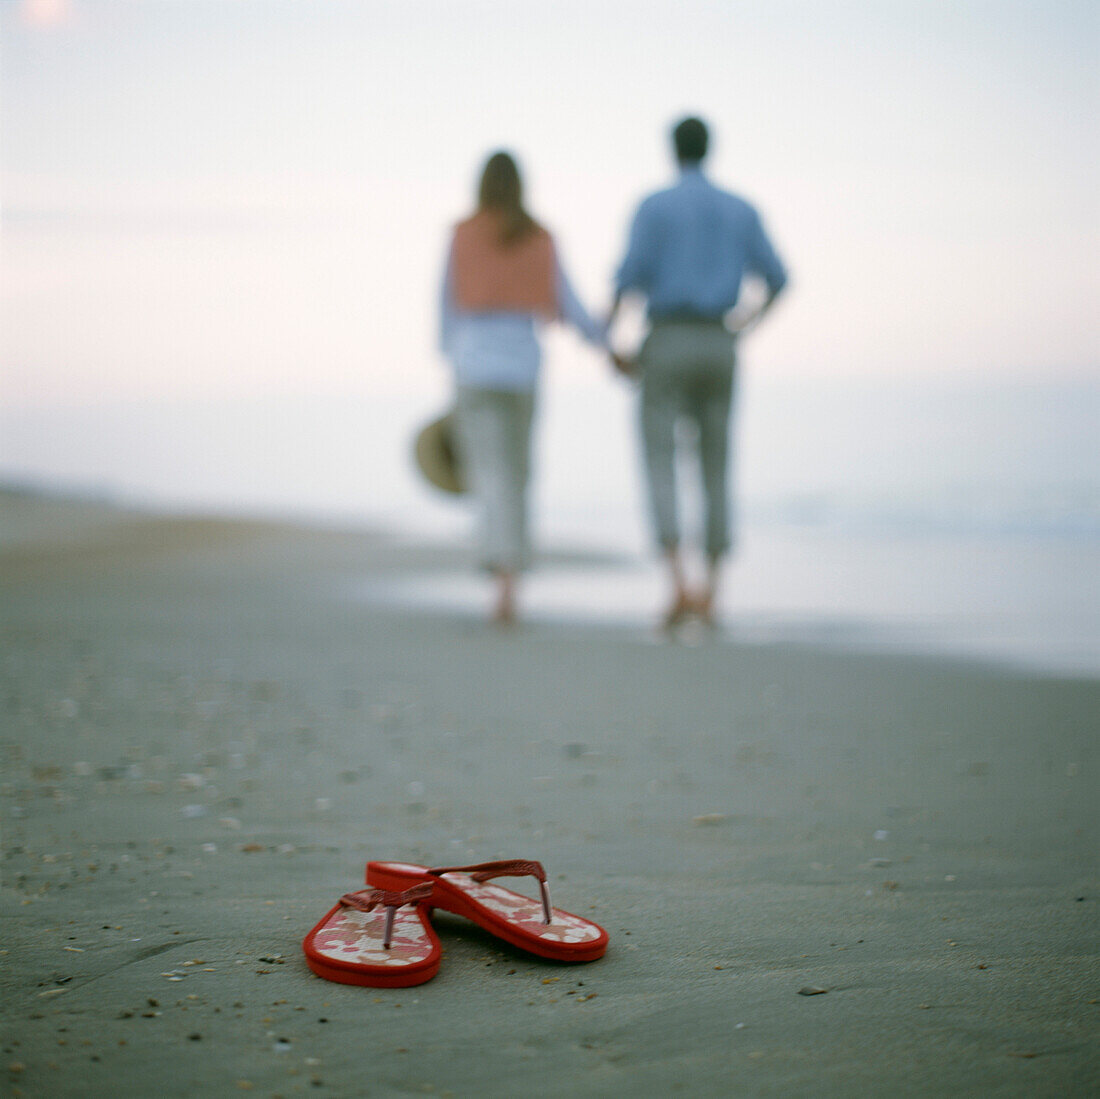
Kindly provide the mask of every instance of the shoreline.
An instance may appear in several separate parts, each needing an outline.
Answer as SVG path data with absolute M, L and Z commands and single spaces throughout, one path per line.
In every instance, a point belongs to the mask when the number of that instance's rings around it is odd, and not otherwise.
M 905 545 L 889 533 L 859 536 L 794 529 L 753 530 L 730 567 L 721 609 L 721 629 L 711 636 L 686 630 L 683 643 L 833 651 L 853 655 L 927 658 L 1019 673 L 1088 681 L 1100 678 L 1100 601 L 1037 611 L 1024 599 L 1016 606 L 993 609 L 996 593 L 988 590 L 977 605 L 953 613 L 917 594 L 914 582 L 895 579 L 913 570 L 923 551 L 934 556 L 940 539 L 930 536 L 897 555 L 870 562 L 865 591 L 858 591 L 859 553 L 868 546 Z M 372 544 L 361 575 L 340 596 L 415 615 L 440 615 L 479 622 L 484 614 L 483 574 L 474 566 L 466 525 L 444 532 L 389 526 L 368 517 L 279 513 L 258 508 L 243 512 L 123 502 L 114 497 L 0 484 L 0 555 L 21 549 L 33 554 L 71 552 L 86 544 L 107 545 L 155 528 L 179 538 L 234 537 L 253 531 L 363 540 Z M 568 537 L 543 540 L 523 587 L 522 616 L 527 627 L 619 631 L 657 643 L 666 642 L 653 627 L 664 596 L 664 579 L 658 564 L 644 550 L 592 545 Z M 1071 538 L 1064 546 L 1074 559 L 1036 563 L 1031 575 L 1056 565 L 1066 577 L 1096 566 L 1097 557 Z M 826 599 L 807 575 L 807 561 L 816 555 L 823 571 L 836 576 L 841 592 Z M 961 558 L 937 566 L 975 567 L 971 548 Z M 954 601 L 965 604 L 971 593 L 955 581 Z M 374 569 L 397 556 L 407 567 Z M 1086 574 L 1078 582 L 1082 596 L 1088 593 Z M 997 572 L 996 559 L 983 563 L 987 572 Z M 954 545 L 968 547 L 968 539 L 950 539 Z

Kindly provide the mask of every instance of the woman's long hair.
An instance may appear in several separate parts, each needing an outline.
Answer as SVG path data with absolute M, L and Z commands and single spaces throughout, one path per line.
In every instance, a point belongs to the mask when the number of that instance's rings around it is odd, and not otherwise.
M 478 194 L 478 211 L 492 211 L 500 217 L 500 242 L 506 246 L 518 242 L 540 227 L 523 206 L 522 183 L 516 162 L 511 155 L 503 151 L 499 151 L 490 156 L 482 173 Z

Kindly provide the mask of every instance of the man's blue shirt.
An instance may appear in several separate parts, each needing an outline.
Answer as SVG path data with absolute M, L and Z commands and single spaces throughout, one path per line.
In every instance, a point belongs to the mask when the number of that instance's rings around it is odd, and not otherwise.
M 631 230 L 627 254 L 617 274 L 616 286 L 620 292 L 639 291 L 647 297 L 650 317 L 689 315 L 718 318 L 736 305 L 743 276 L 748 272 L 763 277 L 773 295 L 785 286 L 787 275 L 766 235 L 756 210 L 746 201 L 711 184 L 697 167 L 684 167 L 677 185 L 647 197 L 638 208 Z

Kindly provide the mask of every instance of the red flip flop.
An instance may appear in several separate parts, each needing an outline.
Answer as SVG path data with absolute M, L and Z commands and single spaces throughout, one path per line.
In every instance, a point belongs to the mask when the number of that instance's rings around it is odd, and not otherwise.
M 595 923 L 551 906 L 545 871 L 540 863 L 534 861 L 507 860 L 462 867 L 430 868 L 408 863 L 372 861 L 368 863 L 366 877 L 368 884 L 387 889 L 407 889 L 411 886 L 431 884 L 431 905 L 466 917 L 513 945 L 543 957 L 566 962 L 592 961 L 604 955 L 608 942 L 608 933 Z M 496 885 L 486 884 L 491 878 L 533 876 L 539 881 L 541 901 L 536 901 Z
M 429 919 L 432 886 L 416 885 L 398 893 L 375 888 L 345 894 L 307 935 L 302 944 L 309 968 L 317 975 L 334 982 L 379 987 L 405 987 L 426 982 L 438 973 L 441 957 L 440 944 Z

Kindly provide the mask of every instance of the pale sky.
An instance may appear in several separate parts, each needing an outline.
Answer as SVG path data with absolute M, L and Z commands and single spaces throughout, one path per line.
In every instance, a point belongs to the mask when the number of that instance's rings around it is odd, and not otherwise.
M 519 154 L 533 212 L 553 229 L 574 282 L 594 311 L 606 308 L 630 217 L 641 195 L 673 178 L 666 133 L 678 115 L 699 112 L 715 132 L 711 177 L 755 202 L 793 277 L 789 296 L 749 349 L 753 370 L 784 377 L 943 374 L 1076 376 L 1098 367 L 1097 67 L 1100 9 L 1092 0 L 769 0 L 592 0 L 529 4 L 508 0 L 0 0 L 3 395 L 8 408 L 277 392 L 428 391 L 446 381 L 435 346 L 436 285 L 449 224 L 466 212 L 484 155 L 501 146 Z M 604 367 L 573 336 L 551 337 L 548 368 L 567 380 Z

